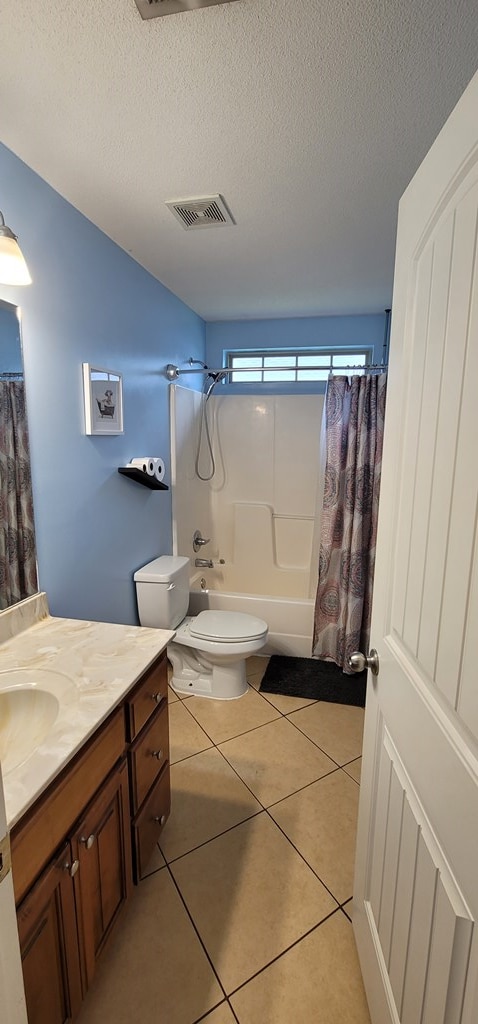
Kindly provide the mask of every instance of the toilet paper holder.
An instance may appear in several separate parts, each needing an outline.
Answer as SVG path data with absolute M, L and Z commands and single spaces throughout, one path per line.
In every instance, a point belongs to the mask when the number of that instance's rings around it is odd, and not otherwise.
M 141 484 L 152 490 L 169 490 L 169 487 L 162 480 L 158 480 L 155 475 L 149 475 L 141 469 L 136 466 L 127 465 L 127 466 L 118 467 L 118 473 L 128 477 L 136 482 Z

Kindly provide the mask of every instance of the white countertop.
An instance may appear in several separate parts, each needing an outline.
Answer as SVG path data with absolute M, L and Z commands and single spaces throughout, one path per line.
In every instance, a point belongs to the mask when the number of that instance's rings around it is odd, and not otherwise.
M 72 681 L 79 697 L 61 711 L 47 738 L 23 764 L 3 775 L 8 829 L 13 826 L 110 713 L 174 636 L 174 632 L 160 629 L 58 618 L 47 615 L 0 645 L 0 672 L 14 669 L 39 669 L 62 673 Z

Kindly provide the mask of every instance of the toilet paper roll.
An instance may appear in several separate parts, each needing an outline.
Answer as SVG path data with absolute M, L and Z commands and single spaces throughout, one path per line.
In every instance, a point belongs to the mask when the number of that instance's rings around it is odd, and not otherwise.
M 133 458 L 128 465 L 132 467 L 140 469 L 148 475 L 153 476 L 155 475 L 155 462 L 154 458 L 150 457 L 139 457 L 137 458 Z
M 163 480 L 165 473 L 165 466 L 164 462 L 162 458 L 158 457 L 159 458 L 153 458 L 154 468 L 154 475 L 159 482 Z

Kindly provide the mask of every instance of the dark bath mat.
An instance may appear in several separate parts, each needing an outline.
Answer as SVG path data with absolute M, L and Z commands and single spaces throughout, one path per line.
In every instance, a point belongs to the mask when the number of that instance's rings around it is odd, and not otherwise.
M 270 693 L 345 704 L 364 707 L 365 703 L 367 671 L 350 676 L 346 674 L 334 663 L 316 659 L 281 656 L 272 656 L 270 660 L 260 686 L 260 691 Z

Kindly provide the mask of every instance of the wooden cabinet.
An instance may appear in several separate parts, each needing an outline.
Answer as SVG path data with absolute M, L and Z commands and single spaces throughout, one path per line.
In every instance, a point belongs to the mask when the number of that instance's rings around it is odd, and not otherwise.
M 84 988 L 88 988 L 93 978 L 97 960 L 123 906 L 131 894 L 132 884 L 130 828 L 127 764 L 124 760 L 119 770 L 114 772 L 87 809 L 72 839 L 73 855 L 80 867 L 75 877 L 78 911 L 82 940 L 81 947 Z
M 130 820 L 127 763 L 124 758 L 99 790 L 60 852 L 43 872 L 18 909 L 18 923 L 29 1024 L 59 1024 L 73 1019 L 94 976 L 97 959 L 132 888 Z
M 137 880 L 143 878 L 153 850 L 170 812 L 170 779 L 169 764 L 167 764 L 156 781 L 142 807 L 133 820 L 133 847 L 135 866 L 135 876 Z
M 75 1018 L 95 973 L 97 962 L 131 893 L 134 879 L 138 881 L 142 876 L 170 810 L 167 662 L 165 654 L 161 655 L 101 727 L 14 828 L 11 837 L 13 876 L 29 1024 L 65 1024 Z
M 125 702 L 128 739 L 131 742 L 137 737 L 146 723 L 159 708 L 167 705 L 168 682 L 167 673 L 167 658 L 165 652 L 143 676 L 142 680 L 138 683 L 127 697 Z
M 148 863 L 170 811 L 169 752 L 169 736 L 167 686 L 167 660 L 165 654 L 153 667 L 133 693 L 127 704 L 127 720 L 131 742 L 129 751 L 133 845 L 134 878 L 137 883 L 143 877 Z
M 14 891 L 17 904 L 21 901 L 43 868 L 47 865 L 55 851 L 65 840 L 90 801 L 115 765 L 124 756 L 126 749 L 123 708 L 117 708 L 105 723 L 12 830 L 11 843 Z
M 169 744 L 168 709 L 165 704 L 148 724 L 132 746 L 130 752 L 130 759 L 133 814 L 136 813 L 163 767 L 169 759 Z
M 80 965 L 72 871 L 77 870 L 78 865 L 73 862 L 70 844 L 65 844 L 58 856 L 42 875 L 22 904 L 17 915 L 28 1018 L 29 1024 L 64 1024 L 75 1016 L 81 1004 L 82 996 Z

